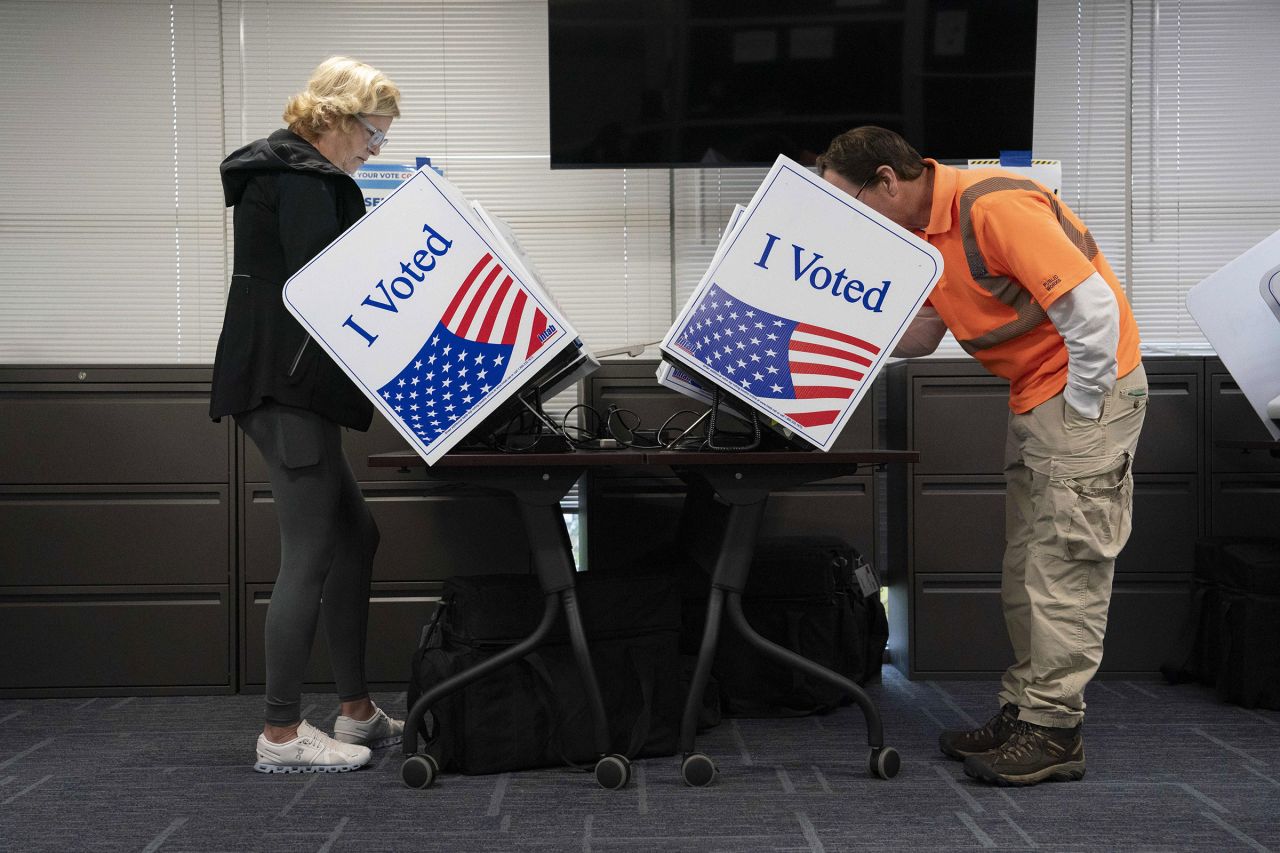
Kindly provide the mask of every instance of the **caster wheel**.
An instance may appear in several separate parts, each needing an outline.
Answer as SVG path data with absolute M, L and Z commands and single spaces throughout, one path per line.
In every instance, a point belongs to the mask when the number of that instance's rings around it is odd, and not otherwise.
M 872 747 L 869 757 L 869 769 L 873 776 L 883 779 L 889 779 L 895 777 L 900 769 L 901 763 L 899 755 L 892 747 Z
M 680 772 L 683 780 L 687 785 L 695 787 L 703 787 L 711 784 L 716 778 L 717 770 L 711 759 L 706 755 L 699 753 L 691 753 L 683 759 Z
M 439 774 L 439 765 L 432 756 L 425 754 L 417 754 L 411 756 L 404 761 L 401 771 L 402 780 L 406 786 L 413 788 L 424 789 L 431 786 Z
M 622 755 L 610 754 L 599 759 L 595 766 L 595 777 L 598 784 L 603 788 L 611 790 L 618 790 L 624 788 L 629 782 L 631 778 L 631 763 Z

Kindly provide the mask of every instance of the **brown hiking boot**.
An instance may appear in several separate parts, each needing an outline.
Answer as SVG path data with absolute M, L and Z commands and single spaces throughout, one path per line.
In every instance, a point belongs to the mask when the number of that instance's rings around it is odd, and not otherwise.
M 951 758 L 962 761 L 971 755 L 987 752 L 998 748 L 1013 734 L 1014 724 L 1018 718 L 1019 708 L 1012 704 L 1005 704 L 999 713 L 993 717 L 981 728 L 970 731 L 944 731 L 939 738 L 939 744 L 942 752 Z
M 964 770 L 968 777 L 1000 786 L 1019 786 L 1032 785 L 1044 781 L 1076 781 L 1085 776 L 1085 759 L 1080 725 L 1073 728 L 1055 728 L 1036 725 L 1020 720 L 1015 722 L 1015 733 L 998 749 L 989 753 L 972 755 L 965 759 Z

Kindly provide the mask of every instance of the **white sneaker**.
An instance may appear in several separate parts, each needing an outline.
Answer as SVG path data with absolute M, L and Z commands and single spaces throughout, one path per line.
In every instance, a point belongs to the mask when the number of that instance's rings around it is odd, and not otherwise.
M 404 723 L 391 718 L 375 705 L 374 715 L 367 721 L 359 721 L 339 714 L 335 722 L 335 739 L 347 744 L 358 744 L 372 748 L 379 748 L 402 743 Z
M 340 742 L 302 720 L 298 728 L 298 736 L 291 740 L 280 744 L 270 742 L 264 735 L 259 735 L 257 742 L 257 762 L 253 767 L 258 772 L 269 773 L 347 772 L 358 769 L 370 761 L 372 754 L 367 747 Z

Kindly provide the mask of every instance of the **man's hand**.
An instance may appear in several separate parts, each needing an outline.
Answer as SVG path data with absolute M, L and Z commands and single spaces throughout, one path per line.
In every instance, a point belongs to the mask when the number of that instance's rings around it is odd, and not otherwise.
M 945 324 L 933 307 L 927 305 L 922 307 L 912 320 L 907 330 L 892 352 L 891 356 L 906 358 L 925 356 L 935 351 L 947 331 Z

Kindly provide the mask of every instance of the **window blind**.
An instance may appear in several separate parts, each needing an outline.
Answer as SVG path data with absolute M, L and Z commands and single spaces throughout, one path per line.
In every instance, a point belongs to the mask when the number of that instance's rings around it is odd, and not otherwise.
M 218 12 L 210 2 L 137 0 L 25 1 L 0 3 L 0 72 L 6 80 L 5 119 L 0 125 L 0 177 L 7 201 L 0 211 L 0 281 L 6 309 L 0 313 L 0 361 L 8 363 L 150 363 L 212 360 L 212 344 L 221 321 L 225 280 L 223 222 L 216 168 L 222 147 Z
M 1133 0 L 1134 59 L 1132 77 L 1132 196 L 1131 200 L 1133 304 L 1147 349 L 1158 352 L 1193 352 L 1209 348 L 1184 305 L 1188 289 L 1280 227 L 1280 174 L 1267 162 L 1280 129 L 1280 103 L 1276 96 L 1275 36 L 1280 30 L 1280 4 L 1264 0 Z
M 546 6 L 544 0 L 449 0 L 445 2 L 280 2 L 276 0 L 239 0 L 222 4 L 227 78 L 226 121 L 232 138 L 247 142 L 281 126 L 280 115 L 289 96 L 302 89 L 313 67 L 332 54 L 349 55 L 378 67 L 400 86 L 402 117 L 393 124 L 389 144 L 373 162 L 414 164 L 417 157 L 428 157 L 468 198 L 478 201 L 510 224 L 553 296 L 589 346 L 597 350 L 661 338 L 671 317 L 669 220 L 670 198 L 667 170 L 550 170 Z
M 1083 219 L 1109 263 L 1132 293 L 1134 283 L 1128 269 L 1127 205 L 1128 201 L 1128 140 L 1130 41 L 1128 0 L 1099 0 L 1064 2 L 1041 0 L 1039 7 L 1033 157 L 1062 161 L 1062 198 Z
M 673 170 L 673 202 L 672 225 L 674 306 L 678 310 L 683 307 L 706 271 L 727 225 L 735 205 L 749 203 L 768 171 L 760 168 L 726 168 L 722 169 L 687 169 Z
M 223 209 L 216 165 L 230 149 L 279 127 L 284 103 L 322 59 L 337 52 L 378 65 L 402 86 L 404 112 L 381 159 L 398 164 L 429 156 L 457 185 L 510 223 L 569 317 L 595 350 L 659 338 L 704 271 L 734 204 L 748 202 L 764 170 L 549 170 L 546 9 L 544 0 L 222 0 L 8 0 L 0 5 L 0 67 L 15 81 L 43 68 L 39 86 L 10 85 L 0 139 L 13 154 L 0 163 L 9 203 L 0 214 L 1 360 L 7 363 L 208 363 L 221 325 L 230 250 L 229 217 Z M 1280 221 L 1280 175 L 1259 162 L 1280 128 L 1270 44 L 1280 25 L 1280 5 L 1264 0 L 1040 0 L 1034 155 L 1063 160 L 1063 197 L 1081 214 L 1128 289 L 1148 352 L 1184 352 L 1207 348 L 1183 304 L 1188 288 L 1270 233 Z

